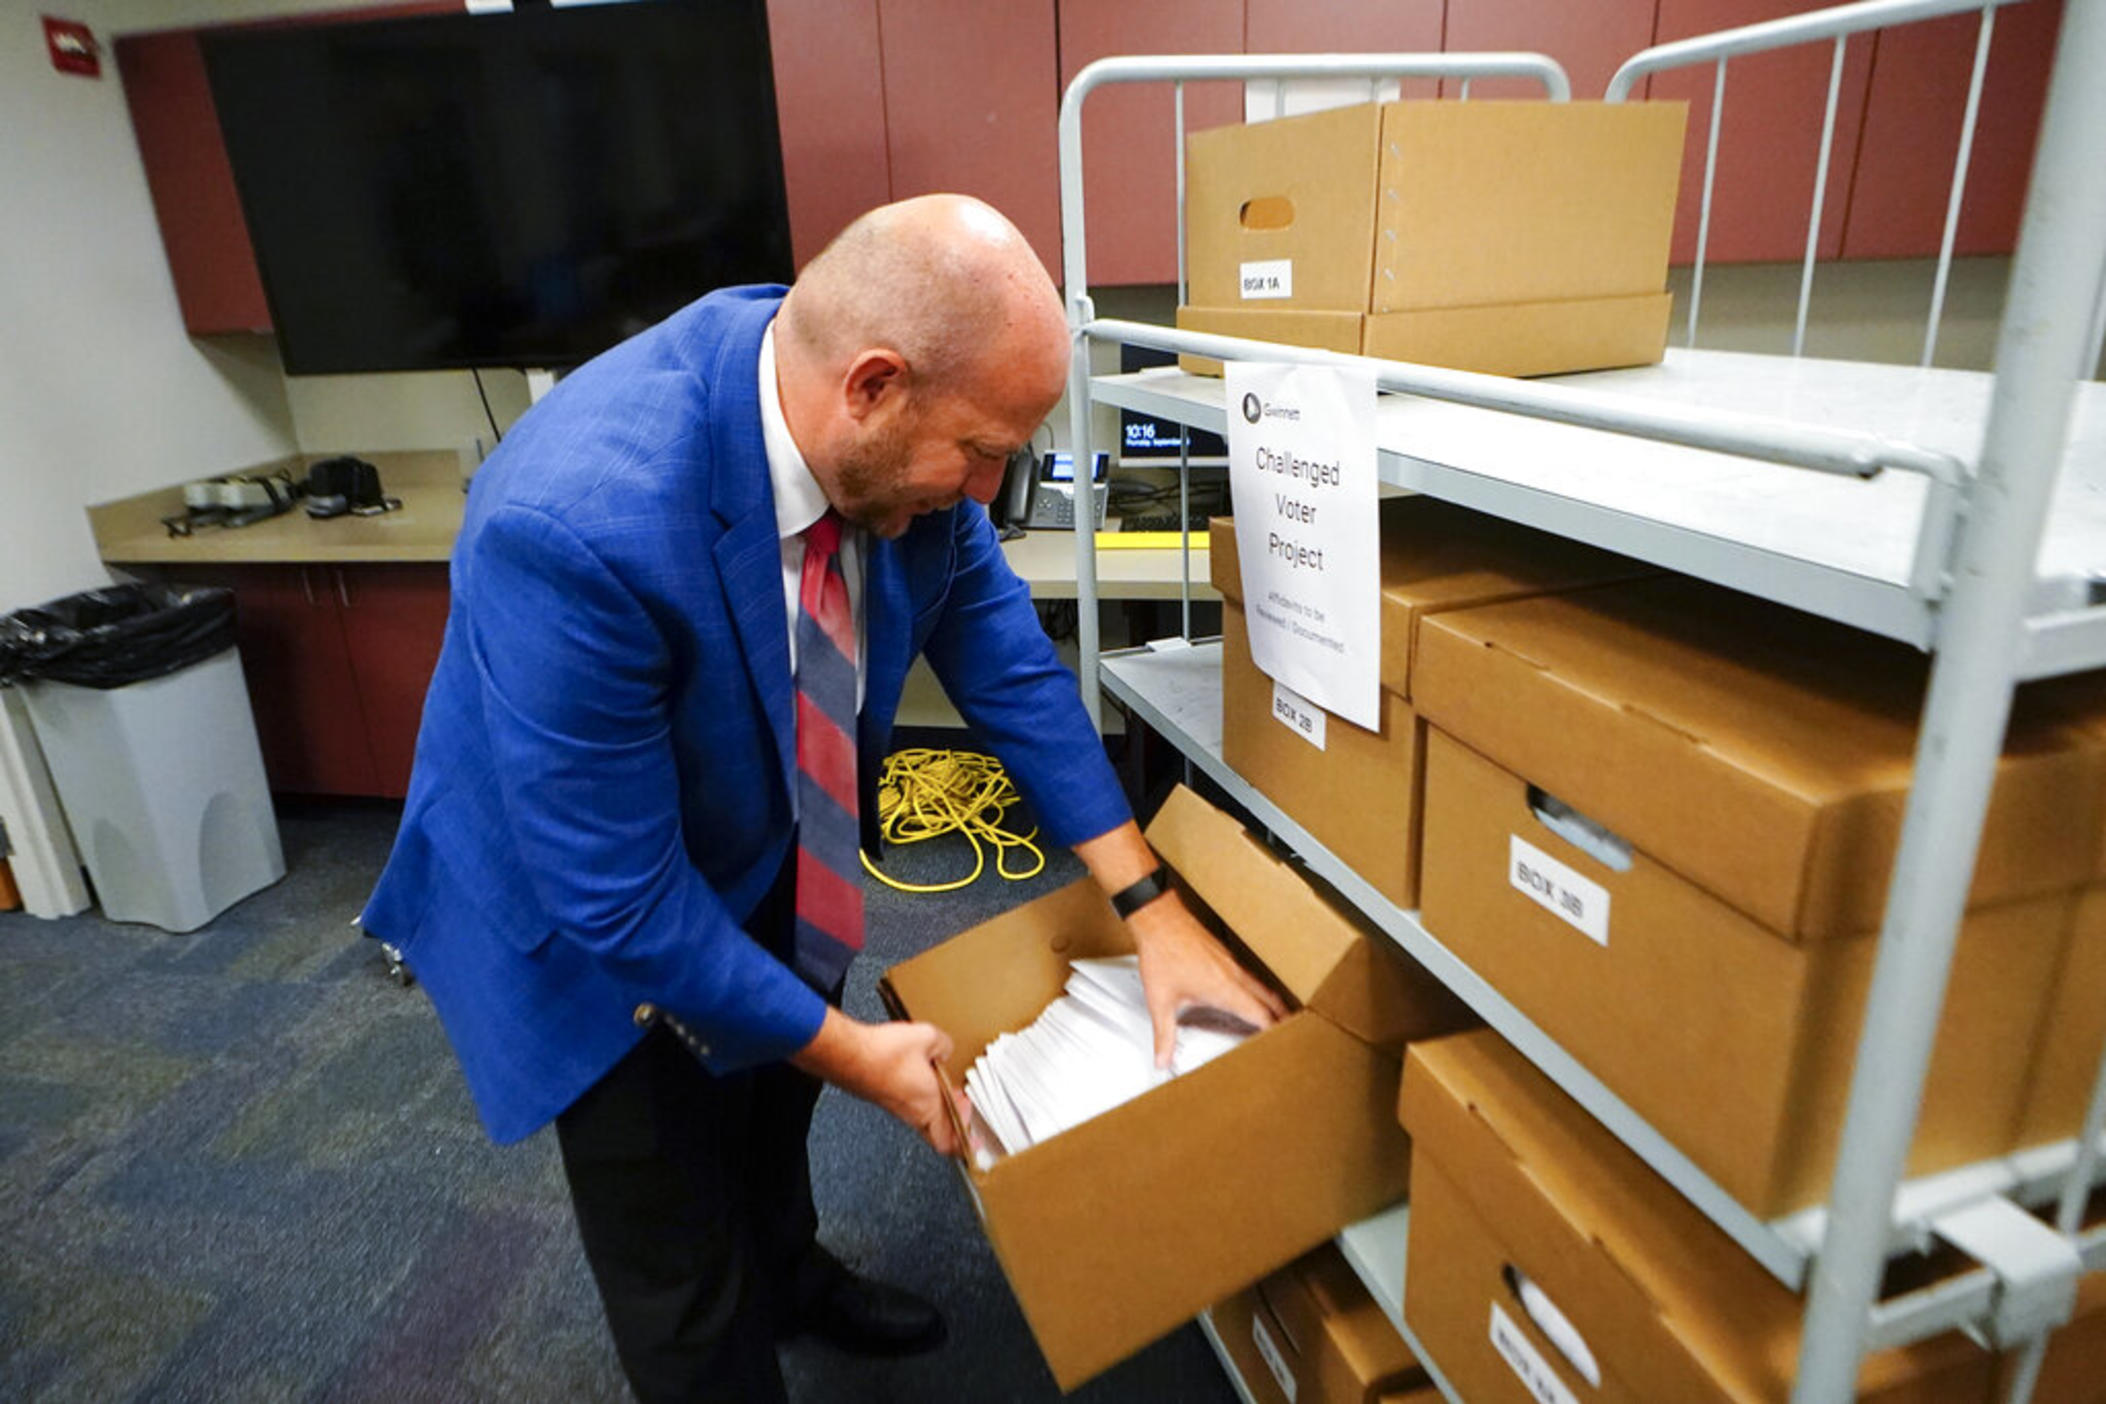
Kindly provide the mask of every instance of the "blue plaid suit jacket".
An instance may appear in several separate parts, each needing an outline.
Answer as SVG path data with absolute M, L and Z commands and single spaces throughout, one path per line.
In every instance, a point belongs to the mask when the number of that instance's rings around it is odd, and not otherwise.
M 363 915 L 367 933 L 399 945 L 439 1013 L 490 1135 L 519 1140 L 565 1109 L 640 1040 L 633 1007 L 652 1001 L 697 1030 L 720 1073 L 782 1058 L 809 1041 L 825 1013 L 822 999 L 741 930 L 793 845 L 794 715 L 780 555 L 759 419 L 756 358 L 783 290 L 746 287 L 712 294 L 579 369 L 519 423 L 477 475 L 452 560 L 452 601 L 444 648 L 427 696 L 409 797 L 393 852 Z M 1009 769 L 1055 843 L 1093 838 L 1129 818 L 1117 781 L 983 511 L 970 503 L 920 518 L 899 542 L 871 541 L 865 553 L 866 683 L 858 752 L 868 766 L 885 753 L 907 667 L 923 651 L 955 705 Z

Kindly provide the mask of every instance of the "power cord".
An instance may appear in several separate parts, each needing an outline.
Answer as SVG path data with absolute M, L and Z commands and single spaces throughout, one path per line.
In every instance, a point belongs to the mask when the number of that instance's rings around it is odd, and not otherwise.
M 972 884 L 985 872 L 987 847 L 996 850 L 996 869 L 1005 880 L 1020 881 L 1037 876 L 1045 867 L 1044 853 L 1034 842 L 1038 829 L 1020 836 L 1000 827 L 1005 811 L 1021 798 L 997 759 L 973 752 L 912 748 L 893 753 L 884 763 L 878 781 L 878 821 L 886 843 L 905 846 L 955 832 L 965 833 L 976 855 L 970 874 L 950 882 L 912 884 L 887 876 L 863 854 L 863 866 L 874 878 L 899 891 L 924 894 L 956 891 Z M 1021 848 L 1033 861 L 1027 870 L 1010 871 L 1008 853 Z

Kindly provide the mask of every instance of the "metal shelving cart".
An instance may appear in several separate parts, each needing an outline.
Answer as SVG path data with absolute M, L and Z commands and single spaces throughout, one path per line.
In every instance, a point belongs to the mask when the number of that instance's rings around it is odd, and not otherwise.
M 2106 0 L 2068 0 L 1992 375 L 1930 369 L 1995 10 L 2007 0 L 1870 0 L 1643 51 L 1623 65 L 1606 97 L 1621 101 L 1644 74 L 1699 63 L 1717 67 L 1689 336 L 1694 340 L 1728 59 L 1793 44 L 1832 41 L 1834 56 L 1792 358 L 1674 349 L 1661 365 L 1530 383 L 1096 318 L 1087 285 L 1080 119 L 1088 94 L 1107 83 L 1175 83 L 1181 300 L 1185 82 L 1315 78 L 1381 80 L 1402 77 L 1533 76 L 1553 102 L 1570 96 L 1556 64 L 1533 54 L 1114 58 L 1091 64 L 1070 84 L 1059 115 L 1065 285 L 1074 345 L 1069 395 L 1076 452 L 1090 451 L 1092 406 L 1105 404 L 1223 432 L 1222 383 L 1169 370 L 1093 375 L 1091 345 L 1121 343 L 1215 357 L 1365 366 L 1383 391 L 1377 437 L 1381 479 L 1916 645 L 1934 655 L 1902 841 L 1893 872 L 1830 1203 L 1774 1222 L 1752 1215 L 1406 911 L 1388 901 L 1221 760 L 1220 644 L 1184 638 L 1099 658 L 1092 516 L 1077 511 L 1082 694 L 1094 713 L 1106 693 L 1165 737 L 1782 1282 L 1805 1296 L 1805 1322 L 1794 1400 L 1806 1404 L 1850 1399 L 1862 1354 L 1961 1327 L 2021 1355 L 2010 1398 L 2029 1399 L 2049 1330 L 2066 1318 L 2080 1276 L 2106 1268 L 2106 1229 L 2081 1222 L 2106 1133 L 2106 1064 L 2078 1138 L 1909 1182 L 1903 1177 L 1972 863 L 2016 684 L 2106 664 L 2106 385 L 2084 381 L 2106 334 L 2106 82 Z M 1921 368 L 1799 360 L 1845 44 L 1852 34 L 1967 11 L 1982 21 Z M 1345 1230 L 1339 1245 L 1416 1351 L 1402 1308 L 1408 1205 Z M 1976 1266 L 1916 1292 L 1880 1298 L 1889 1259 L 1936 1243 L 1960 1249 Z M 1417 1351 L 1450 1399 L 1438 1362 Z M 2052 1227 L 2024 1207 L 2051 1206 Z

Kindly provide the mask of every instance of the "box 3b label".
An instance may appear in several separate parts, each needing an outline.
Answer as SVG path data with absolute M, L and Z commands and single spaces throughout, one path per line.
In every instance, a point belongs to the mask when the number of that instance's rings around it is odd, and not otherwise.
M 1602 946 L 1607 946 L 1609 937 L 1610 896 L 1606 889 L 1517 835 L 1510 835 L 1509 876 L 1510 885 Z

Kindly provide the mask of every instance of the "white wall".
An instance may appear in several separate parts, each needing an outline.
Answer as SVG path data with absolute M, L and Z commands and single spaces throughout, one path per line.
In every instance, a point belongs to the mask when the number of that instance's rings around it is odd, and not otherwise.
M 85 504 L 284 454 L 294 447 L 294 424 L 273 346 L 264 338 L 224 338 L 204 346 L 184 334 L 126 107 L 108 52 L 99 81 L 56 73 L 46 58 L 40 20 L 34 6 L 0 6 L 0 317 L 0 586 L 0 610 L 105 582 L 82 509 Z M 98 0 L 69 0 L 65 13 L 91 25 L 107 44 L 106 15 L 117 6 Z

